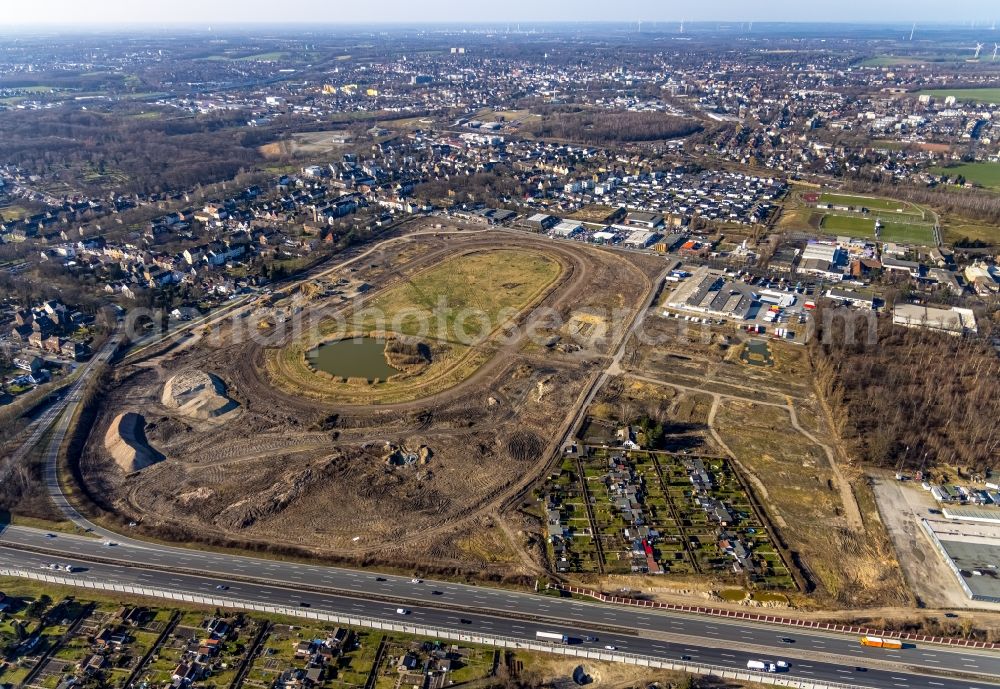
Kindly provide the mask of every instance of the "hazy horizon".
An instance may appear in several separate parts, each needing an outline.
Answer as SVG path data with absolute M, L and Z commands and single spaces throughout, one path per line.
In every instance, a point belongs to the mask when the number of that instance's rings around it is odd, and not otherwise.
M 333 6 L 321 0 L 302 0 L 293 7 L 263 0 L 217 0 L 213 2 L 178 0 L 168 3 L 139 3 L 123 0 L 104 0 L 98 3 L 82 3 L 77 0 L 39 0 L 5 8 L 5 24 L 8 28 L 30 26 L 67 28 L 133 25 L 270 24 L 409 24 L 534 22 L 666 22 L 691 21 L 827 22 L 831 23 L 924 22 L 991 24 L 1000 13 L 995 0 L 961 0 L 947 4 L 928 0 L 885 0 L 876 4 L 866 0 L 844 0 L 836 4 L 813 6 L 795 4 L 776 7 L 771 3 L 719 0 L 708 7 L 665 6 L 645 0 L 623 0 L 612 7 L 597 0 L 561 0 L 539 3 L 528 0 L 510 0 L 501 6 L 467 4 L 460 5 L 442 0 L 411 1 L 385 0 L 375 9 L 368 5 Z

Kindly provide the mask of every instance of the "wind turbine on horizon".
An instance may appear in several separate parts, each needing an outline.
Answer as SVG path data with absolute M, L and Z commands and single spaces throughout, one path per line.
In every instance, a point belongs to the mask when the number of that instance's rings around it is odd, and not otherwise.
M 977 43 L 976 46 L 974 57 L 974 59 L 979 59 L 980 54 L 982 49 L 985 45 L 982 43 Z
M 915 21 L 912 26 L 910 35 L 909 37 L 909 41 L 913 41 L 916 25 Z
M 998 52 L 1000 52 L 1000 44 L 995 43 L 994 48 L 992 59 L 994 62 L 997 60 Z

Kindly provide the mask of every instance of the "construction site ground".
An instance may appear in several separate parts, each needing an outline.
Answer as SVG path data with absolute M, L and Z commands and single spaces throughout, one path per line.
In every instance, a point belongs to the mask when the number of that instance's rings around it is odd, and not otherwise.
M 501 576 L 539 573 L 544 567 L 540 524 L 520 509 L 521 497 L 544 473 L 584 391 L 631 320 L 601 315 L 642 303 L 662 262 L 515 232 L 461 232 L 451 229 L 388 241 L 361 264 L 324 278 L 321 285 L 274 293 L 258 313 L 240 315 L 162 352 L 117 368 L 79 462 L 90 494 L 153 536 L 295 548 L 329 556 L 428 570 L 461 570 Z M 481 360 L 445 388 L 428 386 L 427 394 L 396 403 L 347 404 L 332 396 L 298 394 L 266 364 L 297 336 L 280 327 L 282 318 L 313 309 L 327 316 L 346 302 L 351 309 L 387 293 L 413 276 L 463 253 L 513 250 L 541 255 L 561 266 L 559 275 L 528 308 L 510 319 L 525 336 L 485 341 L 475 347 Z M 209 374 L 221 383 L 214 392 L 238 404 L 238 413 L 204 419 L 183 414 L 183 407 L 163 405 L 163 386 L 177 374 L 194 370 Z M 144 416 L 146 442 L 166 459 L 128 475 L 114 463 L 103 442 L 112 419 L 128 410 Z M 366 285 L 364 296 L 345 300 L 342 292 Z M 397 463 L 394 458 L 419 453 L 420 461 Z M 582 334 L 565 326 L 575 322 L 590 324 Z M 559 315 L 558 320 L 542 320 L 538 308 Z M 255 327 L 267 337 L 247 337 Z

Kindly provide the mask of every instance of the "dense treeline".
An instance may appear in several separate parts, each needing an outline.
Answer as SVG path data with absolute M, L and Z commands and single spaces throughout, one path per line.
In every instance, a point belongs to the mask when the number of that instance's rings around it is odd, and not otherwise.
M 656 112 L 589 111 L 579 110 L 575 111 L 557 110 L 529 126 L 528 131 L 538 137 L 591 142 L 597 144 L 612 142 L 646 142 L 687 136 L 702 130 L 701 124 L 695 120 Z
M 447 206 L 449 199 L 455 203 L 480 202 L 503 206 L 504 200 L 519 196 L 525 192 L 523 186 L 508 166 L 498 166 L 491 171 L 477 173 L 467 176 L 457 177 L 459 184 L 451 179 L 433 180 L 416 185 L 413 191 L 414 198 L 427 199 Z M 461 193 L 455 191 L 460 187 Z
M 895 326 L 886 317 L 878 320 L 877 337 L 869 341 L 867 319 L 857 319 L 849 325 L 840 317 L 829 319 L 827 309 L 817 314 L 817 332 L 810 346 L 819 393 L 828 405 L 837 432 L 857 457 L 874 465 L 888 467 L 900 465 L 911 470 L 937 463 L 971 468 L 977 471 L 1000 469 L 1000 398 L 995 391 L 1000 375 L 1000 359 L 989 344 L 989 332 L 975 337 L 955 337 L 922 329 L 912 329 Z M 979 329 L 990 329 L 990 323 L 982 318 Z
M 245 123 L 246 115 L 231 112 L 200 116 L 177 116 L 171 112 L 151 114 L 73 110 L 67 109 L 47 111 L 11 111 L 0 114 L 0 138 L 4 143 L 4 160 L 34 173 L 64 181 L 72 188 L 97 189 L 110 185 L 118 191 L 150 193 L 161 190 L 190 188 L 198 184 L 230 178 L 259 159 L 256 139 L 244 142 L 239 127 Z

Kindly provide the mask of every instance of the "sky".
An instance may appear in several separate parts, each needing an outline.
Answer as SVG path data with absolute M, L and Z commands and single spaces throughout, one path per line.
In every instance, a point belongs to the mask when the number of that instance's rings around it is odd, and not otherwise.
M 689 0 L 464 0 L 296 0 L 289 2 L 265 0 L 4 0 L 1 25 L 97 26 L 145 23 L 154 25 L 173 24 L 277 23 L 460 22 L 600 21 L 757 21 L 930 22 L 991 22 L 1000 17 L 999 0 L 839 0 L 830 3 L 805 0 L 711 0 L 702 3 Z

